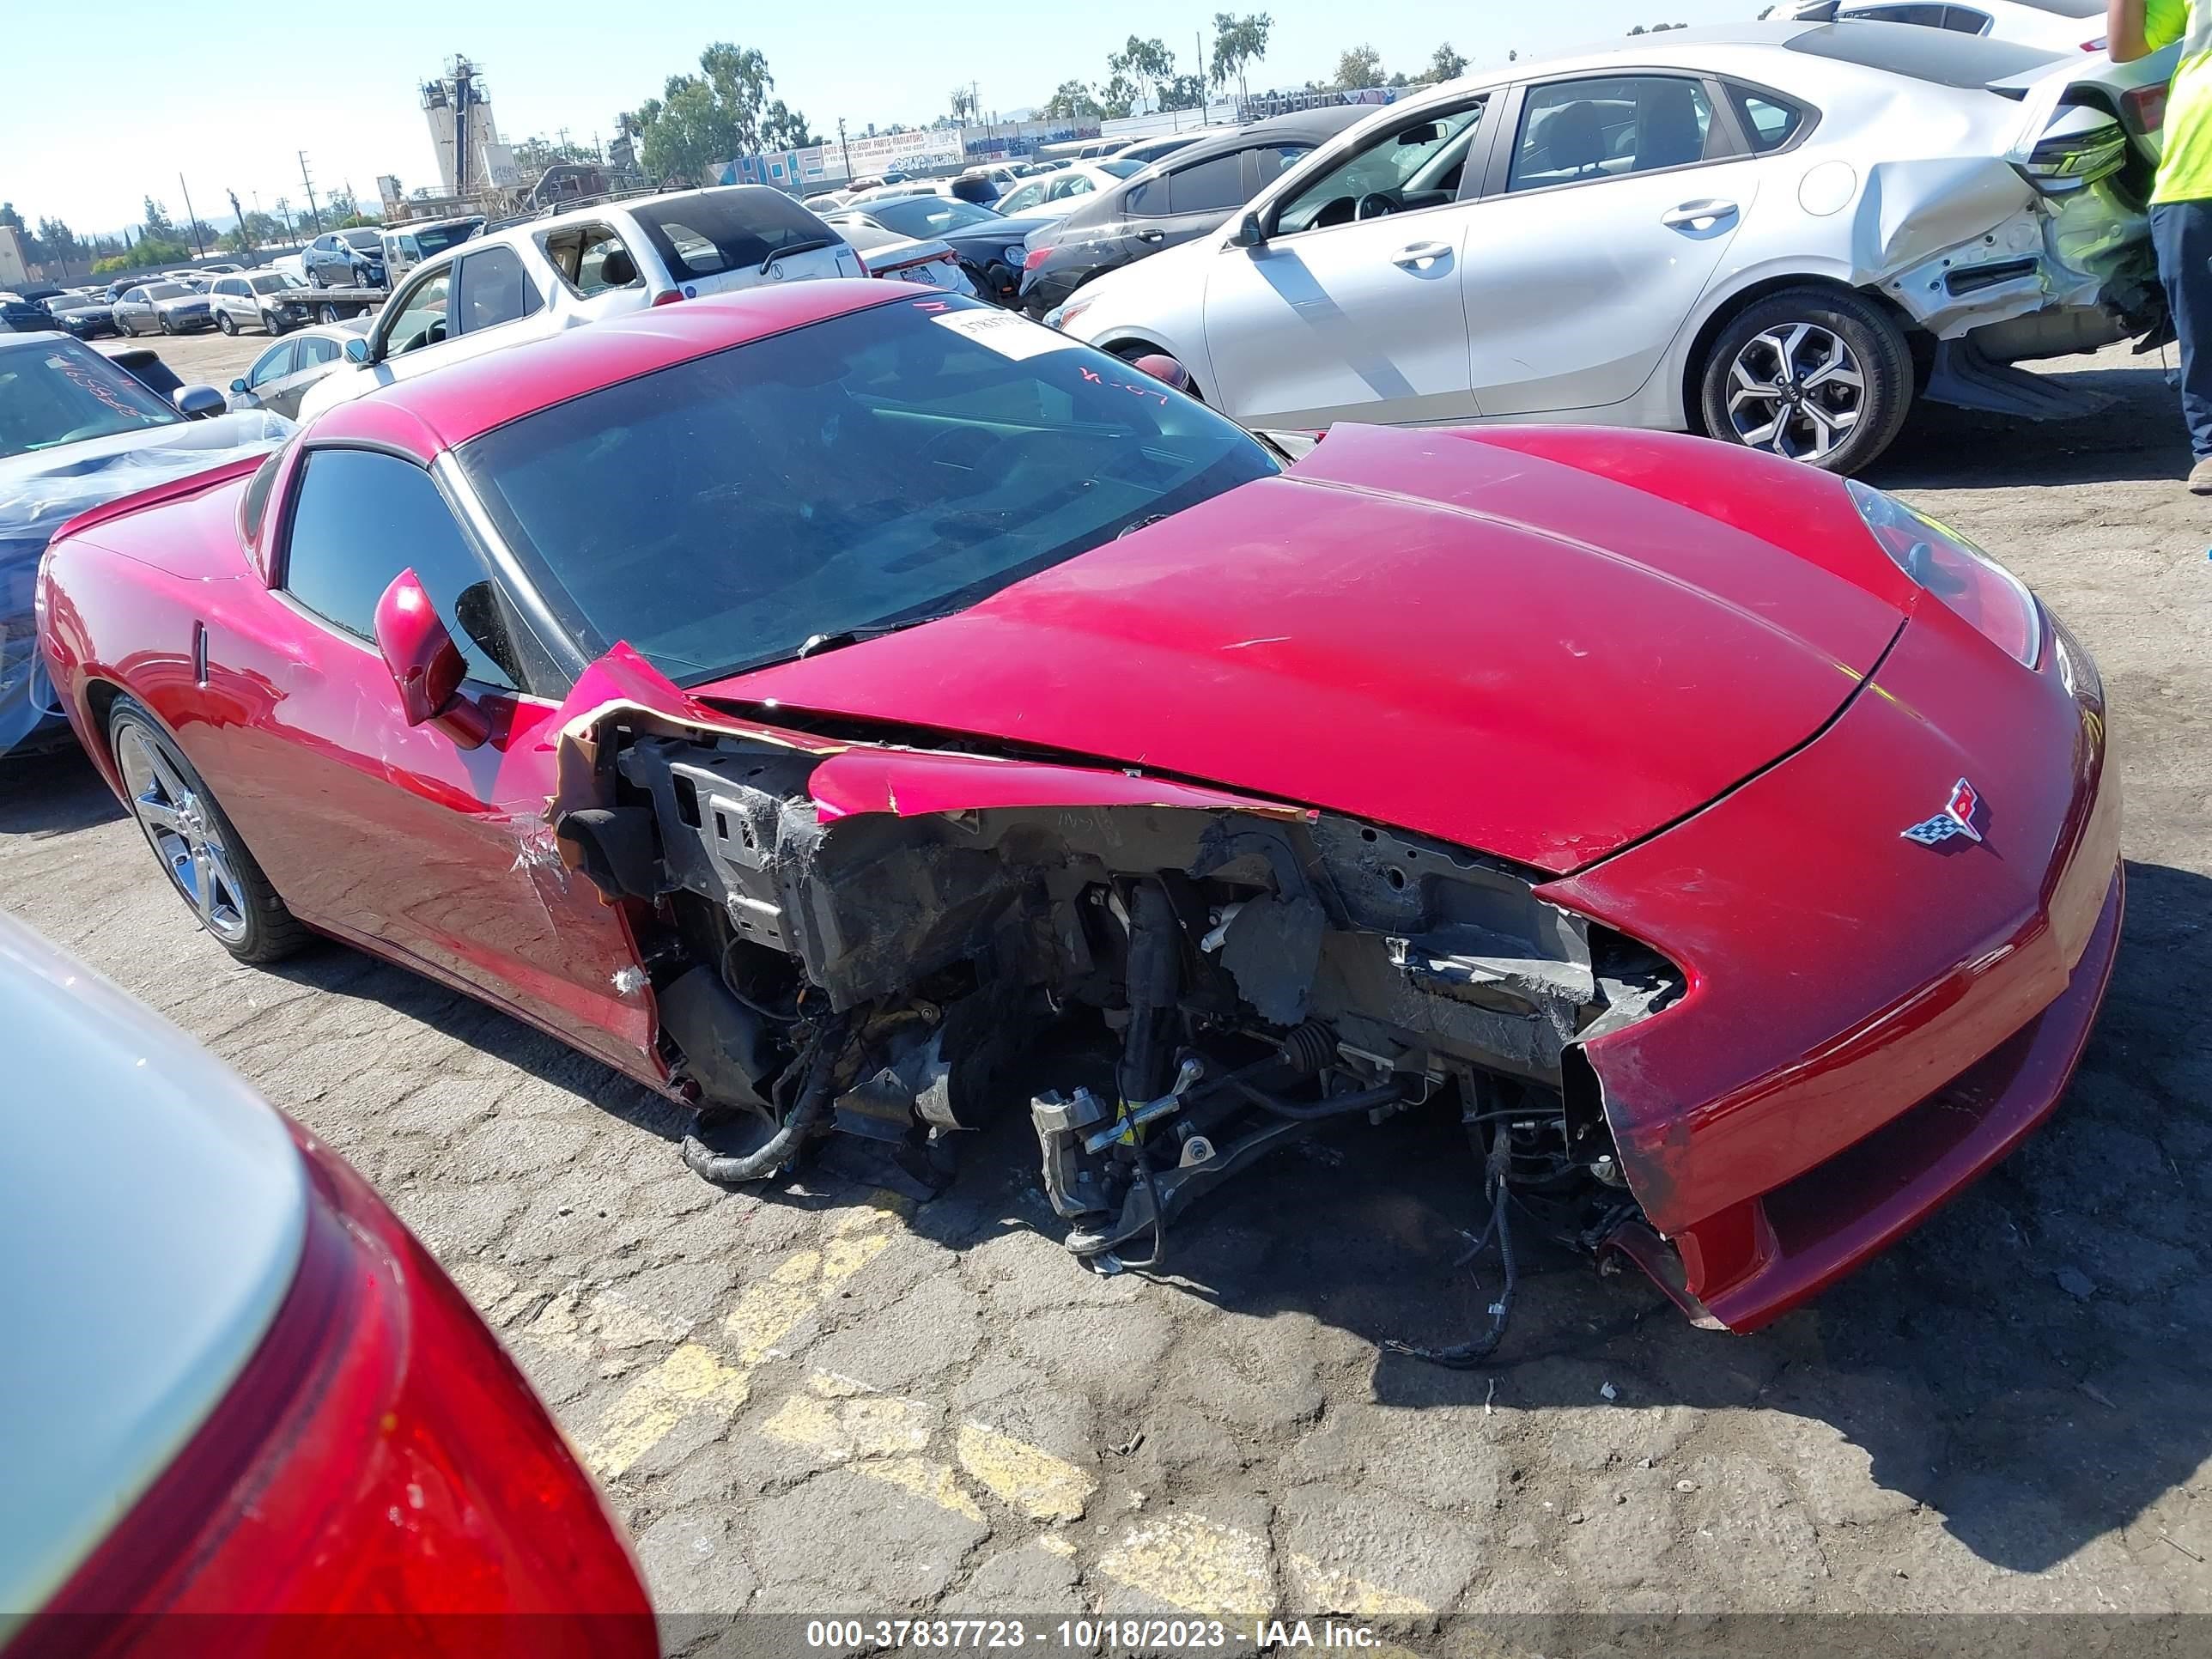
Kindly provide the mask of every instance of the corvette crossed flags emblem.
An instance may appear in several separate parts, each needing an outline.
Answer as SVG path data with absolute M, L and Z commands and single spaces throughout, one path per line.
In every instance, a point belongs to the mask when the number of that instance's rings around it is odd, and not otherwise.
M 1984 838 L 1973 821 L 1980 803 L 1978 793 L 1968 781 L 1961 777 L 1955 785 L 1944 808 L 1938 815 L 1900 831 L 1902 837 L 1928 846 L 1936 846 L 1954 837 L 1962 836 L 1979 843 Z

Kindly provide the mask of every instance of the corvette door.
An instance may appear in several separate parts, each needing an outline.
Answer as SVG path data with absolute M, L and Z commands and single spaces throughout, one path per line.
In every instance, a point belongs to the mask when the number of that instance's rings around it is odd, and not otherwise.
M 1482 415 L 1506 416 L 1605 407 L 1635 396 L 1662 359 L 1753 206 L 1760 175 L 1771 163 L 1747 154 L 1713 85 L 1695 76 L 1653 73 L 1583 76 L 1534 83 L 1520 91 L 1511 146 L 1494 161 L 1491 191 L 1472 213 L 1466 251 L 1471 383 Z
M 427 471 L 389 453 L 324 446 L 301 458 L 266 632 L 210 639 L 210 675 L 267 705 L 265 716 L 232 723 L 224 799 L 275 887 L 303 920 L 400 956 L 552 1029 L 636 1075 L 650 1074 L 651 994 L 628 982 L 637 956 L 621 915 L 562 866 L 542 812 L 554 786 L 550 724 L 557 693 L 540 647 Z M 373 637 L 374 608 L 392 577 L 415 568 L 468 663 L 467 694 L 489 715 L 492 736 L 470 748 L 434 723 L 410 727 Z
M 1462 294 L 1463 245 L 1470 208 L 1461 198 L 1470 169 L 1478 177 L 1488 137 L 1486 94 L 1376 135 L 1356 152 L 1328 162 L 1264 210 L 1265 240 L 1256 246 L 1221 245 L 1206 267 L 1205 333 L 1218 398 L 1233 416 L 1251 425 L 1323 426 L 1339 419 L 1415 423 L 1465 419 L 1477 411 L 1468 379 L 1468 319 Z

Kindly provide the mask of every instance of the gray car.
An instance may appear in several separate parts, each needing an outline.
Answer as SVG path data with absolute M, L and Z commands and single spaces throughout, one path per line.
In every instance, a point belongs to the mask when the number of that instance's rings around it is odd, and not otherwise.
M 162 282 L 139 285 L 125 291 L 113 307 L 112 319 L 119 332 L 132 337 L 149 332 L 173 334 L 215 328 L 216 322 L 207 295 L 179 282 Z
M 1217 228 L 1288 167 L 1372 112 L 1370 106 L 1323 106 L 1178 143 L 1156 140 L 1123 150 L 1115 165 L 1141 161 L 1146 169 L 1091 195 L 1055 224 L 1039 230 L 1030 238 L 1020 289 L 1020 306 L 1035 318 L 1064 304 L 1076 289 L 1099 276 L 1193 240 Z
M 344 363 L 343 343 L 363 336 L 374 319 L 365 317 L 349 322 L 306 329 L 274 344 L 258 356 L 245 374 L 231 382 L 226 403 L 232 411 L 261 409 L 296 420 L 302 395 L 314 383 Z

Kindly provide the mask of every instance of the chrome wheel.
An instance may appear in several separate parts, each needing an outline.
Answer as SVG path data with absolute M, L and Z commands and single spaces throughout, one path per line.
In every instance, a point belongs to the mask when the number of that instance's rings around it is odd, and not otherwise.
M 219 822 L 208 802 L 189 786 L 179 767 L 144 731 L 134 725 L 124 726 L 116 733 L 116 759 L 129 793 L 133 812 L 161 862 L 203 925 L 221 941 L 234 945 L 244 942 L 249 926 L 246 899 Z
M 1816 324 L 1794 323 L 1767 329 L 1746 342 L 1731 367 L 1726 407 L 1739 441 L 1794 459 L 1819 462 L 1848 440 L 1863 413 L 1866 393 L 1865 377 L 1850 347 L 1838 334 Z

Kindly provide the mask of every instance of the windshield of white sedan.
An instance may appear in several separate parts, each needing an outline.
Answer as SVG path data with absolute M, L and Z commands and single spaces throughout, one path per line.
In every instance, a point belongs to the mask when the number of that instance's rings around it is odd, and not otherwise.
M 0 459 L 75 442 L 173 424 L 183 417 L 137 381 L 112 367 L 103 356 L 72 343 L 61 347 L 0 349 Z
M 567 401 L 484 435 L 458 452 L 465 472 L 550 605 L 590 654 L 624 641 L 680 684 L 799 655 L 810 641 L 942 616 L 1146 524 L 1277 471 L 1267 450 L 1235 425 L 1115 359 L 988 307 L 922 299 L 871 308 L 676 366 Z

